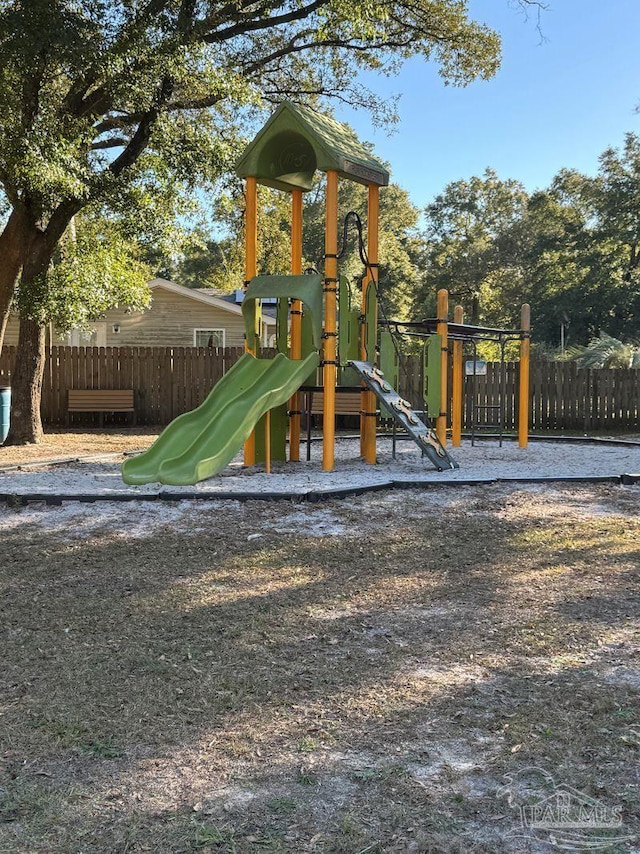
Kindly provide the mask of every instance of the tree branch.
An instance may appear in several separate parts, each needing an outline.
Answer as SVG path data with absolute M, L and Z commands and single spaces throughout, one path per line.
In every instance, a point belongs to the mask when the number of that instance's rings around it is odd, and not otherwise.
M 94 132 L 97 137 L 107 132 L 124 129 L 140 122 L 144 115 L 143 111 L 142 112 L 132 113 L 109 117 L 104 119 L 94 126 Z
M 267 55 L 243 68 L 243 72 L 246 76 L 250 76 L 261 70 L 266 66 L 277 59 L 315 48 L 322 49 L 332 48 L 349 50 L 355 52 L 366 52 L 377 49 L 393 47 L 399 48 L 409 46 L 413 40 L 409 35 L 405 39 L 393 41 L 387 40 L 365 44 L 337 39 L 327 39 L 314 42 L 305 42 L 301 44 L 296 44 L 293 38 L 288 45 Z
M 99 60 L 92 66 L 85 70 L 71 85 L 65 97 L 62 102 L 60 112 L 78 116 L 86 114 L 82 107 L 89 90 L 96 86 L 99 80 L 104 80 L 104 68 Z M 147 4 L 121 33 L 119 37 L 110 49 L 115 54 L 125 52 L 133 37 L 137 35 L 140 28 L 144 26 L 144 22 L 156 18 L 169 4 L 169 0 L 150 0 Z
M 265 0 L 261 5 L 256 8 L 254 0 L 242 0 L 242 2 L 236 2 L 228 3 L 216 11 L 215 15 L 211 14 L 198 23 L 195 30 L 200 37 L 214 29 L 222 23 L 230 19 L 239 22 L 242 16 L 242 12 L 250 7 L 254 7 L 251 13 L 251 17 L 266 17 L 268 11 L 277 8 L 282 4 L 277 0 Z
M 229 40 L 238 36 L 261 30 L 268 29 L 289 23 L 306 19 L 317 10 L 329 4 L 330 0 L 315 0 L 311 3 L 288 13 L 272 17 L 261 17 L 239 23 L 231 27 L 212 33 L 202 35 L 204 43 L 218 43 Z
M 154 105 L 143 117 L 136 131 L 124 150 L 108 167 L 110 172 L 116 177 L 135 162 L 146 147 L 149 141 L 152 129 L 164 105 L 172 93 L 174 84 L 172 79 L 166 76 L 163 81 L 157 94 Z
M 65 232 L 71 219 L 84 207 L 86 201 L 76 198 L 73 198 L 64 200 L 53 212 L 43 233 L 48 245 L 52 250 Z
M 90 147 L 91 150 L 100 150 L 109 149 L 117 147 L 125 147 L 130 140 L 124 137 L 119 137 L 111 137 L 107 139 L 94 142 Z

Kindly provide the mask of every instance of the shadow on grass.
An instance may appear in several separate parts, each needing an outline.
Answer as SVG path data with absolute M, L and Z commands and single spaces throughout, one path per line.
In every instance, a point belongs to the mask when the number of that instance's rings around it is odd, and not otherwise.
M 501 774 L 529 763 L 564 764 L 583 786 L 592 778 L 592 762 L 615 764 L 624 779 L 631 747 L 617 738 L 630 720 L 617 712 L 631 708 L 631 687 L 607 685 L 579 661 L 586 647 L 596 651 L 604 629 L 625 629 L 633 589 L 630 569 L 614 566 L 595 610 L 582 621 L 570 608 L 590 593 L 582 555 L 533 593 L 527 580 L 553 566 L 555 542 L 525 541 L 526 524 L 446 513 L 372 528 L 353 522 L 354 536 L 318 539 L 270 534 L 255 542 L 245 538 L 249 507 L 230 531 L 181 536 L 168 530 L 148 540 L 70 542 L 51 537 L 28 541 L 17 532 L 3 539 L 3 738 L 6 838 L 30 851 L 84 850 L 97 837 L 96 850 L 267 850 L 303 851 L 420 850 L 475 833 L 473 850 L 499 851 L 495 834 L 485 842 L 474 809 L 495 810 L 495 787 Z M 619 561 L 630 561 L 634 552 L 616 547 Z

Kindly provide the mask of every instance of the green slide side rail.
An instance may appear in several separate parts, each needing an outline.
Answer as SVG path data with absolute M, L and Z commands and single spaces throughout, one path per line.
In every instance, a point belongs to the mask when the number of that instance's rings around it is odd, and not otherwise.
M 242 447 L 259 420 L 267 411 L 286 402 L 319 363 L 319 356 L 315 351 L 304 359 L 293 361 L 283 354 L 277 354 L 274 359 L 262 360 L 245 353 L 216 385 L 207 398 L 198 408 L 177 418 L 167 427 L 148 451 L 126 460 L 122 467 L 122 477 L 127 484 L 137 485 L 152 482 L 176 485 L 191 485 L 215 475 L 224 469 Z

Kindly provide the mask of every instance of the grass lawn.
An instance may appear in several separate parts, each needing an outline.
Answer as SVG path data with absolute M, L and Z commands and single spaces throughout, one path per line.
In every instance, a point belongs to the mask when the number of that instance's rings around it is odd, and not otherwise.
M 605 852 L 639 850 L 640 650 L 640 489 L 632 487 L 509 487 L 504 485 L 370 495 L 321 505 L 210 503 L 0 508 L 0 852 L 291 852 L 550 852 L 550 831 L 522 829 L 520 809 L 552 794 L 555 782 L 620 813 L 622 826 L 599 832 Z

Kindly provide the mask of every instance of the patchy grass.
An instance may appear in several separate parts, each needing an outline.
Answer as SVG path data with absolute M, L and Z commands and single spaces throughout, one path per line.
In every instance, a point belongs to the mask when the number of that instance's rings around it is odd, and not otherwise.
M 53 460 L 59 458 L 72 458 L 106 454 L 121 454 L 129 451 L 146 449 L 156 438 L 162 428 L 131 428 L 122 426 L 109 428 L 91 428 L 47 429 L 42 443 L 35 445 L 16 446 L 0 445 L 0 469 L 4 466 L 23 465 L 45 460 Z
M 0 672 L 0 852 L 345 852 L 505 852 L 549 850 L 545 838 L 523 840 L 517 806 L 549 790 L 549 782 L 504 785 L 532 766 L 607 806 L 622 808 L 624 835 L 638 834 L 639 638 L 640 492 L 632 488 L 543 489 L 502 487 L 386 493 L 318 506 L 218 503 L 197 509 L 194 519 L 149 525 L 149 536 L 123 537 L 131 508 L 123 507 L 119 528 L 111 508 L 100 526 L 101 504 L 85 507 L 93 522 L 80 537 L 46 523 L 65 508 L 43 509 L 41 520 L 18 509 L 0 509 L 0 605 L 3 666 Z M 316 536 L 325 519 L 340 520 L 332 535 Z M 628 840 L 611 844 L 609 851 L 633 851 Z

